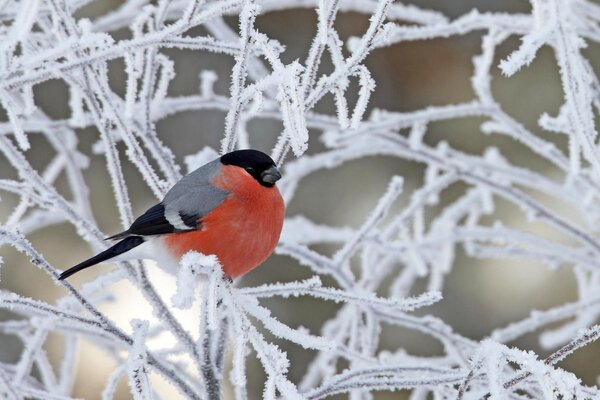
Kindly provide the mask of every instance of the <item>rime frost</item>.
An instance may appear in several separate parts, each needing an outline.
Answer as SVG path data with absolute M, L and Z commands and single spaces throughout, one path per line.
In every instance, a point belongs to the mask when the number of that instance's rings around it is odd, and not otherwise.
M 600 312 L 599 281 L 600 161 L 594 115 L 600 111 L 600 82 L 585 47 L 600 42 L 600 7 L 589 0 L 531 0 L 531 15 L 472 11 L 452 19 L 439 12 L 385 0 L 256 0 L 158 0 L 128 0 L 92 20 L 75 16 L 90 0 L 0 0 L 0 151 L 12 174 L 0 179 L 0 193 L 10 193 L 19 200 L 0 224 L 0 245 L 13 247 L 69 294 L 53 303 L 11 292 L 3 281 L 0 304 L 12 317 L 0 322 L 0 332 L 23 343 L 17 361 L 0 363 L 0 398 L 71 399 L 78 362 L 78 343 L 85 339 L 108 354 L 118 364 L 103 388 L 102 399 L 114 398 L 119 381 L 126 379 L 134 399 L 162 398 L 154 383 L 160 378 L 188 399 L 215 399 L 228 384 L 237 399 L 252 398 L 248 390 L 247 358 L 255 354 L 266 376 L 262 393 L 265 399 L 320 399 L 348 392 L 352 399 L 370 399 L 375 391 L 411 390 L 411 399 L 445 399 L 600 398 L 600 391 L 555 364 L 600 337 L 600 326 L 594 325 Z M 285 174 L 279 186 L 287 203 L 293 200 L 305 177 L 364 157 L 385 156 L 416 162 L 424 167 L 422 186 L 407 189 L 401 176 L 392 177 L 357 227 L 327 225 L 300 215 L 289 215 L 276 253 L 297 260 L 313 277 L 243 288 L 224 278 L 214 256 L 189 253 L 181 260 L 176 292 L 171 298 L 158 295 L 141 262 L 126 263 L 77 290 L 67 281 L 57 281 L 59 272 L 28 239 L 33 232 L 62 223 L 70 224 L 94 252 L 106 246 L 90 201 L 90 182 L 85 174 L 91 159 L 79 145 L 82 128 L 96 128 L 92 153 L 103 155 L 120 221 L 125 229 L 135 218 L 122 166 L 132 164 L 151 193 L 160 198 L 182 175 L 182 167 L 157 132 L 156 123 L 174 114 L 202 110 L 223 112 L 225 128 L 220 143 L 221 153 L 253 145 L 248 123 L 260 118 L 279 120 L 282 128 L 270 152 Z M 577 281 L 578 299 L 551 309 L 531 311 L 529 316 L 494 330 L 481 342 L 462 336 L 441 319 L 428 313 L 428 306 L 440 301 L 460 247 L 469 257 L 541 259 L 550 269 L 569 268 Z M 459 36 L 473 32 L 480 34 L 480 50 L 473 58 L 472 99 L 464 103 L 429 106 L 406 113 L 368 108 L 378 84 L 364 62 L 373 50 L 402 42 Z M 492 90 L 492 69 L 497 67 L 508 79 L 531 64 L 543 47 L 549 47 L 555 59 L 565 99 L 558 113 L 548 110 L 538 117 L 539 135 L 506 112 Z M 479 154 L 467 154 L 442 141 L 435 145 L 425 139 L 432 123 L 479 116 L 481 133 L 510 138 L 549 163 L 558 172 L 551 177 L 515 164 L 491 145 Z M 257 18 L 273 11 L 298 7 L 315 9 L 318 22 L 309 49 L 301 59 L 284 63 L 285 45 L 258 31 Z M 197 94 L 174 97 L 168 90 L 175 76 L 175 61 L 163 50 L 173 48 L 232 57 L 232 70 L 202 70 Z M 282 323 L 262 301 L 272 297 L 284 302 L 297 296 L 338 303 L 339 310 L 316 332 Z M 98 306 L 111 301 L 112 288 L 123 280 L 134 286 L 153 310 L 156 321 L 133 319 L 128 331 L 119 327 L 109 312 L 101 312 Z M 420 357 L 402 348 L 381 350 L 382 326 L 410 329 L 441 343 L 443 355 Z M 35 86 L 56 79 L 68 87 L 70 116 L 55 119 L 38 107 Z M 497 209 L 500 203 L 563 234 L 550 237 L 507 224 Z M 287 376 L 293 360 L 277 345 L 284 340 L 310 350 L 314 359 L 297 382 Z M 362 36 L 342 40 L 335 26 L 340 13 L 353 12 L 370 17 Z M 534 331 L 549 357 L 510 347 L 506 343 Z M 122 60 L 127 81 L 122 94 L 115 93 L 108 81 L 109 61 Z M 190 148 L 185 170 L 193 170 L 218 155 L 212 147 Z M 52 365 L 44 347 L 51 333 L 59 335 L 64 343 L 61 365 Z M 199 313 L 199 335 L 186 330 L 176 315 L 179 308 Z M 45 165 L 31 164 L 26 152 L 39 145 L 41 136 L 50 156 Z M 516 35 L 521 43 L 497 64 L 497 48 Z M 441 192 L 458 183 L 467 188 L 451 202 L 440 202 Z M 159 349 L 151 341 L 167 332 L 177 344 Z M 324 98 L 331 100 L 335 111 L 326 115 L 315 106 Z M 338 248 L 330 257 L 312 246 L 328 244 Z M 557 133 L 569 141 L 565 152 L 553 143 Z M 214 89 L 217 80 L 229 82 L 228 96 Z M 312 135 L 325 145 L 317 151 L 308 146 Z M 236 29 L 225 23 L 224 16 L 236 16 Z M 128 31 L 125 39 L 116 39 L 118 30 Z M 19 267 L 0 260 L 2 269 Z M 330 72 L 322 66 L 330 58 Z M 552 207 L 554 200 L 568 207 Z

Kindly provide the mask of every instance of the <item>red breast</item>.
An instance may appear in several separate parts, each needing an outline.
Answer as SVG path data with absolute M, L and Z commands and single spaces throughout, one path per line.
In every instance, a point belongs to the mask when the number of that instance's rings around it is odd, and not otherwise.
M 220 205 L 201 219 L 201 229 L 197 231 L 165 235 L 165 244 L 177 259 L 192 249 L 205 254 L 215 254 L 219 259 L 226 274 L 233 278 L 243 275 L 258 266 L 271 255 L 277 245 L 283 225 L 285 206 L 277 186 L 269 187 L 262 186 L 242 168 L 231 165 L 222 165 L 220 173 L 216 174 L 212 181 L 213 185 L 230 193 Z

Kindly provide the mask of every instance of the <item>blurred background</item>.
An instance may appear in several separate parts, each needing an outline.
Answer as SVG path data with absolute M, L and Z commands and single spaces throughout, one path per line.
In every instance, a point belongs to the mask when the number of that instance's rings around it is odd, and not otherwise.
M 493 329 L 524 318 L 534 309 L 546 309 L 576 299 L 575 284 L 572 273 L 566 269 L 550 271 L 541 263 L 511 259 L 484 260 L 467 258 L 459 247 L 454 268 L 447 278 L 441 303 L 421 311 L 439 316 L 459 333 L 476 340 L 486 337 Z M 446 39 L 408 42 L 377 50 L 365 61 L 377 84 L 368 109 L 379 108 L 394 111 L 412 111 L 431 105 L 441 105 L 468 101 L 474 98 L 470 80 L 473 70 L 472 57 L 480 52 L 481 33 L 473 33 Z M 311 175 L 303 182 L 287 211 L 287 217 L 302 214 L 317 222 L 339 226 L 358 227 L 384 191 L 391 176 L 400 174 L 405 180 L 405 193 L 396 207 L 400 210 L 412 191 L 422 183 L 423 165 L 382 156 L 348 163 L 342 168 Z M 502 77 L 494 66 L 493 94 L 507 112 L 533 132 L 551 138 L 563 151 L 567 145 L 562 136 L 542 132 L 536 123 L 542 112 L 556 113 L 564 100 L 553 52 L 543 47 L 532 64 L 509 79 Z M 544 160 L 510 139 L 481 134 L 481 118 L 464 118 L 430 125 L 426 138 L 431 145 L 443 139 L 466 153 L 481 154 L 484 148 L 495 145 L 515 164 L 549 175 L 557 173 Z M 185 157 L 208 145 L 218 149 L 223 133 L 224 113 L 208 111 L 178 114 L 161 120 L 157 125 L 160 138 L 175 154 L 181 166 Z M 309 9 L 295 9 L 260 15 L 256 28 L 286 45 L 283 61 L 304 60 L 316 29 L 316 13 Z M 169 88 L 169 95 L 198 94 L 199 70 L 212 69 L 220 76 L 214 90 L 228 96 L 229 77 L 234 61 L 228 56 L 169 49 L 164 51 L 175 63 L 176 76 Z M 96 129 L 80 129 L 79 150 L 92 157 L 85 177 L 91 184 L 93 210 L 101 229 L 109 235 L 121 229 L 103 156 L 92 155 L 91 146 L 99 139 Z M 0 287 L 52 303 L 67 294 L 21 255 L 6 246 L 0 252 L 3 262 Z M 29 237 L 35 247 L 57 268 L 66 268 L 91 255 L 91 250 L 70 225 L 64 224 L 38 231 Z M 334 315 L 338 306 L 307 298 L 264 301 L 280 321 L 293 326 L 304 326 L 317 333 L 324 320 Z M 74 394 L 80 398 L 97 399 L 110 373 L 116 366 L 108 356 L 84 341 L 81 346 Z M 438 2 L 433 0 L 403 2 L 439 11 L 454 19 L 475 7 L 482 11 L 531 12 L 530 3 L 523 0 Z M 250 285 L 307 278 L 311 272 L 286 257 L 272 256 L 265 264 L 245 277 L 240 285 Z M 383 331 L 382 349 L 404 348 L 410 353 L 422 355 L 441 354 L 442 348 L 434 340 L 411 331 L 391 328 Z M 54 80 L 35 86 L 36 104 L 52 118 L 69 117 L 68 90 L 63 82 Z M 152 318 L 143 299 L 128 294 L 100 308 L 128 332 L 131 318 Z M 587 384 L 596 384 L 600 344 L 595 343 L 572 355 L 559 366 L 573 372 Z M 156 201 L 136 170 L 128 161 L 123 164 L 135 213 L 139 215 Z M 255 120 L 250 126 L 251 141 L 256 148 L 269 152 L 282 125 L 272 120 Z M 363 34 L 368 27 L 368 16 L 354 13 L 340 13 L 335 23 L 342 40 Z M 287 342 L 277 342 L 291 359 L 290 378 L 295 382 L 301 378 L 313 354 Z M 496 211 L 506 224 L 553 237 L 543 226 L 529 222 L 519 210 L 506 204 Z M 33 166 L 44 167 L 50 158 L 44 138 L 30 134 L 33 149 L 26 154 Z M 123 95 L 125 88 L 124 62 L 120 59 L 110 63 L 110 84 L 116 93 Z M 0 362 L 14 362 L 20 353 L 19 341 L 0 335 Z M 92 18 L 118 6 L 120 1 L 94 1 L 76 13 L 78 17 Z M 251 358 L 248 368 L 253 398 L 260 398 L 264 376 L 257 360 Z M 150 267 L 151 278 L 168 300 L 174 289 L 174 279 Z M 509 344 L 546 356 L 548 352 L 540 349 L 535 332 Z M 4 220 L 17 204 L 17 196 L 0 192 L 0 221 Z M 102 271 L 115 268 L 111 263 L 75 275 L 72 282 L 77 286 L 92 279 Z M 62 344 L 59 338 L 51 338 L 46 347 L 53 362 L 59 364 Z M 444 192 L 439 207 L 464 193 L 466 186 L 454 185 Z M 495 65 L 520 43 L 514 36 L 498 49 Z M 0 178 L 16 178 L 16 173 L 0 155 Z M 597 46 L 591 43 L 585 53 L 596 68 L 600 62 Z M 193 311 L 179 314 L 191 331 L 198 328 Z M 333 103 L 329 97 L 316 107 L 321 113 L 335 114 Z M 117 398 L 124 399 L 131 397 L 124 379 L 120 384 Z M 310 140 L 309 153 L 323 149 L 316 136 Z M 110 32 L 116 39 L 129 38 L 129 30 Z M 398 398 L 407 394 L 382 394 L 377 399 Z M 335 249 L 322 246 L 317 250 L 330 255 Z M 66 189 L 65 177 L 60 177 L 58 189 Z M 231 16 L 226 22 L 236 28 L 238 20 Z M 117 289 L 123 294 L 132 292 L 124 284 Z M 1 310 L 0 321 L 11 314 Z

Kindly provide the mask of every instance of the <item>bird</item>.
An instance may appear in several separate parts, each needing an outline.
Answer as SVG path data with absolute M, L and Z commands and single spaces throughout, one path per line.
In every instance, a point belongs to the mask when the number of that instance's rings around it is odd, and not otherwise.
M 285 204 L 275 183 L 282 177 L 273 160 L 265 153 L 251 149 L 231 151 L 200 167 L 182 178 L 167 192 L 162 201 L 150 208 L 135 220 L 128 229 L 107 238 L 117 243 L 98 254 L 66 270 L 59 275 L 59 281 L 106 260 L 121 261 L 136 259 L 154 259 L 162 268 L 171 272 L 178 267 L 180 258 L 189 251 L 196 251 L 206 255 L 216 255 L 227 278 L 232 279 L 242 276 L 257 267 L 271 255 L 279 240 L 284 220 Z

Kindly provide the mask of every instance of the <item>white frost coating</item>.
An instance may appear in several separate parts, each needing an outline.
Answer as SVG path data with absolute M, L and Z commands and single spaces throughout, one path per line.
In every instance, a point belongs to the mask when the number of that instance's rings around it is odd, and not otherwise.
M 196 293 L 196 289 L 199 279 L 195 270 L 194 271 L 194 266 L 181 266 L 177 274 L 177 292 L 172 296 L 171 301 L 175 307 L 183 309 L 189 309 L 192 305 Z
M 13 129 L 13 134 L 17 143 L 22 150 L 27 150 L 30 148 L 30 144 L 22 125 L 23 110 L 16 97 L 6 92 L 0 91 L 0 103 L 6 111 L 8 117 Z
M 176 293 L 172 296 L 171 301 L 176 308 L 187 309 L 191 307 L 194 301 L 196 294 L 196 289 L 200 280 L 201 276 L 209 276 L 213 275 L 212 271 L 215 271 L 219 266 L 218 260 L 216 256 L 212 255 L 207 256 L 196 252 L 187 252 L 180 260 L 180 267 L 177 276 L 177 288 Z
M 375 89 L 376 84 L 367 68 L 361 65 L 358 69 L 359 71 L 359 82 L 360 88 L 358 96 L 359 96 L 352 114 L 351 127 L 354 129 L 358 127 L 366 111 L 367 107 L 371 94 Z
M 290 218 L 286 218 L 280 240 L 283 242 L 308 244 L 321 243 L 338 243 L 345 242 L 353 236 L 354 230 L 348 227 L 334 227 L 317 224 L 303 216 L 297 216 Z
M 148 375 L 147 352 L 145 343 L 149 325 L 148 321 L 134 320 L 131 323 L 133 331 L 133 342 L 127 362 L 127 373 L 132 395 L 135 400 L 151 400 L 153 395 Z
M 552 398 L 600 398 L 599 389 L 582 385 L 578 378 L 555 365 L 574 351 L 598 339 L 600 328 L 593 325 L 600 314 L 600 206 L 600 163 L 594 114 L 600 109 L 599 80 L 592 54 L 600 39 L 600 6 L 588 0 L 532 0 L 529 14 L 469 11 L 452 19 L 437 11 L 385 0 L 305 0 L 127 1 L 90 21 L 77 16 L 87 1 L 0 0 L 0 134 L 0 163 L 11 170 L 0 178 L 0 208 L 7 217 L 0 221 L 0 244 L 14 247 L 68 294 L 52 304 L 7 290 L 12 284 L 3 277 L 0 306 L 19 316 L 0 321 L 0 333 L 21 343 L 15 363 L 0 363 L 0 397 L 68 400 L 81 371 L 78 350 L 82 338 L 111 357 L 117 366 L 106 381 L 102 399 L 113 398 L 118 382 L 126 374 L 133 398 L 158 397 L 159 380 L 172 385 L 183 399 L 217 399 L 229 376 L 235 398 L 321 399 L 337 395 L 369 400 L 375 391 L 411 390 L 411 399 Z M 225 133 L 188 142 L 183 159 L 188 172 L 218 157 L 217 151 L 204 145 L 222 139 L 222 151 L 248 147 L 270 148 L 285 177 L 277 184 L 292 211 L 306 178 L 360 159 L 375 161 L 378 157 L 421 165 L 423 173 L 398 169 L 403 176 L 392 178 L 387 190 L 369 194 L 368 209 L 352 208 L 354 220 L 329 223 L 289 213 L 277 252 L 294 260 L 312 276 L 307 279 L 240 288 L 223 277 L 216 258 L 191 252 L 183 257 L 172 302 L 159 296 L 140 262 L 126 263 L 75 290 L 69 282 L 58 282 L 58 270 L 27 239 L 35 233 L 69 224 L 94 252 L 105 248 L 105 214 L 96 214 L 91 200 L 101 199 L 90 176 L 109 175 L 114 193 L 114 210 L 125 229 L 134 218 L 128 185 L 140 178 L 158 200 L 181 175 L 174 152 L 164 143 L 177 141 L 178 132 L 162 132 L 156 124 L 181 113 L 225 115 Z M 460 335 L 426 307 L 447 297 L 446 279 L 460 261 L 456 254 L 485 259 L 542 261 L 550 271 L 561 268 L 575 277 L 578 298 L 492 330 L 481 343 Z M 459 104 L 438 104 L 401 112 L 372 108 L 382 86 L 369 58 L 374 49 L 415 41 L 454 39 L 465 35 L 482 38 L 473 60 L 472 97 Z M 498 87 L 534 64 L 542 47 L 554 58 L 564 97 L 525 122 L 506 112 L 495 94 Z M 310 48 L 290 61 L 292 49 L 261 32 L 265 13 L 299 8 L 314 9 L 317 17 L 311 37 L 301 38 Z M 164 49 L 183 49 L 201 58 L 208 52 L 231 58 L 234 68 L 197 71 L 201 81 L 195 93 L 174 97 L 171 90 L 179 60 Z M 99 312 L 98 305 L 128 299 L 117 296 L 112 288 L 125 280 L 134 286 L 158 319 L 151 323 L 135 321 L 132 335 L 115 325 L 112 314 Z M 288 327 L 276 314 L 300 296 L 314 303 L 336 302 L 338 309 L 310 333 L 299 323 Z M 486 148 L 463 153 L 444 137 L 437 141 L 429 134 L 432 126 L 474 117 L 481 121 L 479 142 Z M 382 326 L 388 331 L 409 330 L 441 343 L 440 355 L 424 357 L 399 347 L 381 351 Z M 47 113 L 38 94 L 52 80 L 68 88 L 68 114 L 59 118 Z M 511 150 L 493 148 L 487 140 L 502 135 L 552 168 L 552 174 L 517 160 Z M 197 297 L 201 302 L 200 337 L 190 335 L 171 307 L 189 308 Z M 289 342 L 309 350 L 310 364 L 292 383 L 287 373 L 298 361 L 278 343 Z M 547 358 L 503 345 L 530 334 L 551 354 Z M 362 15 L 368 26 L 344 42 L 340 30 L 349 15 Z M 50 334 L 65 340 L 60 366 L 51 365 L 45 349 Z M 284 127 L 273 141 L 254 129 L 255 121 L 273 120 Z M 517 49 L 498 63 L 498 53 L 512 37 L 521 39 Z M 127 81 L 117 89 L 107 76 L 121 65 Z M 175 338 L 172 348 L 157 348 L 152 340 L 163 334 Z M 259 365 L 267 379 L 259 389 L 249 365 Z M 532 229 L 521 215 L 546 227 L 547 231 Z M 217 78 L 231 85 L 226 95 L 215 85 Z M 91 152 L 83 139 L 83 130 L 95 140 Z M 390 181 L 390 175 L 377 170 L 376 182 Z M 557 134 L 569 141 L 565 149 L 554 142 Z M 46 158 L 32 159 L 42 142 Z M 352 195 L 340 197 L 340 201 L 366 203 Z M 494 80 L 496 65 L 506 77 Z M 124 174 L 125 165 L 138 171 Z M 277 310 L 265 306 L 277 300 Z M 330 111 L 321 104 L 333 101 Z
M 286 339 L 290 341 L 301 345 L 306 348 L 324 351 L 331 351 L 335 348 L 335 344 L 325 339 L 319 338 L 303 332 L 299 330 L 295 330 L 271 317 L 269 310 L 259 305 L 256 299 L 248 297 L 240 297 L 239 301 L 247 312 L 258 320 L 262 322 L 266 328 L 277 337 Z
M 300 66 L 297 64 L 293 64 L 278 71 L 283 80 L 279 85 L 279 90 L 277 98 L 280 104 L 282 119 L 284 126 L 284 131 L 291 145 L 292 150 L 297 157 L 303 154 L 308 149 L 308 132 L 305 121 L 304 112 L 304 99 L 299 89 L 300 81 L 299 82 Z
M 227 114 L 225 124 L 225 136 L 221 144 L 221 153 L 223 154 L 232 151 L 235 147 L 237 131 L 243 104 L 241 101 L 241 96 L 246 80 L 248 58 L 252 46 L 251 41 L 253 26 L 256 17 L 260 11 L 259 7 L 250 0 L 244 0 L 239 20 L 240 35 L 240 44 L 241 50 L 236 56 L 236 62 L 231 74 L 231 86 L 230 90 L 231 96 L 231 101 L 229 111 Z

